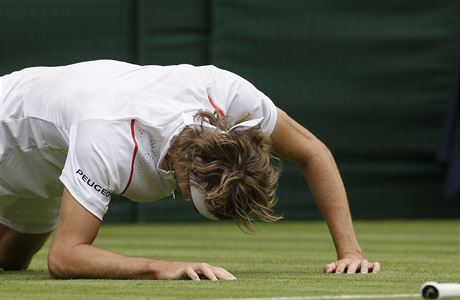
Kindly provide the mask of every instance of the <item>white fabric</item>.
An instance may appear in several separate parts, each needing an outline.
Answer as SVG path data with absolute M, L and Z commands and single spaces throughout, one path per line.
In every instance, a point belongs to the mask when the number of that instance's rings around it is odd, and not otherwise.
M 214 108 L 208 97 L 227 115 L 237 121 L 249 115 L 251 119 L 263 118 L 260 128 L 267 134 L 272 134 L 276 121 L 276 108 L 270 99 L 248 82 L 239 76 L 212 66 L 195 67 L 188 65 L 166 66 L 141 66 L 109 60 L 100 60 L 59 67 L 42 67 L 30 68 L 0 77 L 0 222 L 5 223 L 21 220 L 15 228 L 32 220 L 24 232 L 40 227 L 53 228 L 56 224 L 60 197 L 63 187 L 57 179 L 62 169 L 61 181 L 75 198 L 89 211 L 101 220 L 106 212 L 112 194 L 119 194 L 125 190 L 124 195 L 133 200 L 142 202 L 160 199 L 174 192 L 175 182 L 164 161 L 171 139 L 186 126 L 182 115 L 193 115 L 200 109 L 214 112 Z M 137 143 L 137 151 L 133 161 L 135 142 Z M 27 214 L 33 208 L 34 219 Z
M 237 123 L 232 126 L 227 130 L 221 130 L 209 123 L 204 121 L 202 122 L 199 120 L 195 120 L 194 116 L 191 114 L 183 114 L 183 120 L 186 126 L 188 127 L 201 129 L 203 127 L 209 128 L 210 129 L 219 131 L 222 133 L 227 133 L 233 130 L 237 131 L 244 130 L 254 127 L 258 125 L 262 122 L 264 118 L 263 117 L 255 119 L 245 121 L 238 123 Z
M 198 184 L 192 179 L 189 180 L 190 185 L 192 200 L 195 207 L 201 215 L 202 215 L 208 219 L 213 220 L 220 220 L 210 212 L 207 208 L 205 203 L 205 199 L 204 195 L 201 191 Z

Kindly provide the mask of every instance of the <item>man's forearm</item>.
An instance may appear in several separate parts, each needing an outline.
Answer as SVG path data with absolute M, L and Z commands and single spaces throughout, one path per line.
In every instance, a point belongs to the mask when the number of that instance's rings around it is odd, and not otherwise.
M 194 280 L 200 280 L 200 276 L 212 280 L 232 280 L 237 278 L 224 269 L 204 263 L 186 262 L 174 262 L 146 259 L 148 258 L 129 257 L 117 254 L 110 251 L 92 246 L 98 232 L 101 221 L 79 204 L 68 191 L 64 189 L 61 208 L 60 220 L 48 257 L 48 266 L 51 277 L 59 279 L 78 278 L 138 279 L 177 279 L 188 278 Z
M 236 277 L 223 268 L 210 265 L 206 263 L 155 260 L 138 257 L 130 257 L 124 256 L 102 249 L 86 244 L 82 244 L 71 247 L 59 245 L 60 249 L 56 246 L 51 247 L 48 263 L 51 277 L 58 279 L 85 278 L 103 279 L 156 279 L 165 280 L 182 279 L 201 280 L 202 277 L 213 281 L 222 280 L 234 280 Z
M 361 249 L 355 235 L 345 189 L 344 185 L 333 157 L 329 150 L 324 145 L 319 145 L 315 155 L 309 158 L 309 160 L 299 166 L 310 187 L 316 202 L 322 214 L 326 221 L 334 243 L 339 258 L 349 254 L 361 254 Z
M 61 279 L 80 278 L 97 278 L 120 279 L 157 279 L 158 271 L 162 264 L 168 263 L 163 261 L 156 261 L 144 258 L 123 256 L 106 250 L 89 245 L 82 244 L 71 247 L 66 247 L 66 249 L 51 249 L 48 262 L 50 274 L 53 278 Z

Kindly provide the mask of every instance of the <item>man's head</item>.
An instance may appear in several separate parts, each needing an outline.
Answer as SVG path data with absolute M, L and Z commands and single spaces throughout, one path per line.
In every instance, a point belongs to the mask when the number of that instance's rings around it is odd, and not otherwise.
M 186 128 L 177 136 L 173 139 L 168 157 L 174 169 L 179 188 L 186 198 L 191 198 L 190 179 L 194 182 L 194 187 L 203 195 L 205 208 L 213 215 L 219 219 L 235 219 L 246 228 L 250 228 L 251 220 L 255 217 L 265 221 L 275 221 L 281 218 L 272 215 L 272 210 L 276 203 L 275 193 L 279 175 L 279 170 L 272 165 L 269 138 L 257 127 L 241 130 L 233 130 L 227 131 L 231 126 L 229 119 L 218 117 L 208 112 L 200 111 L 195 116 L 195 120 L 213 125 L 214 129 L 202 125 L 197 128 Z

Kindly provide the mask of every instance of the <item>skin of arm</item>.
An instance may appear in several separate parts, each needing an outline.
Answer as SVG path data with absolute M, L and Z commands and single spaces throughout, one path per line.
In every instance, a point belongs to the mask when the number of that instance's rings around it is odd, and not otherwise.
M 273 151 L 286 160 L 292 161 L 299 167 L 309 186 L 316 202 L 328 226 L 337 254 L 337 261 L 325 265 L 322 270 L 327 273 L 352 273 L 359 272 L 364 273 L 371 272 L 375 273 L 380 271 L 380 264 L 376 262 L 369 262 L 363 257 L 361 248 L 356 237 L 348 204 L 345 188 L 332 154 L 326 146 L 310 132 L 288 116 L 285 112 L 278 108 L 278 119 L 274 130 L 271 136 Z
M 205 278 L 215 281 L 220 279 L 227 280 L 237 279 L 223 268 L 213 266 L 203 263 L 162 261 L 139 257 L 130 257 L 117 254 L 91 245 L 95 239 L 102 222 L 79 204 L 65 188 L 62 198 L 60 221 L 48 255 L 48 268 L 51 277 L 56 279 L 87 278 L 130 279 L 186 279 L 199 280 Z

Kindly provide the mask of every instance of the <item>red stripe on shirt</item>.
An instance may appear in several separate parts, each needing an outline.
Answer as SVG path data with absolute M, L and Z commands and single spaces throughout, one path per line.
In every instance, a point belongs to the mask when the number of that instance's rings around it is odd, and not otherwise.
M 224 118 L 225 116 L 224 112 L 218 107 L 209 95 L 208 94 L 208 99 L 210 103 L 221 118 Z
M 121 194 L 124 194 L 127 190 L 132 180 L 134 169 L 134 164 L 136 155 L 138 150 L 138 146 L 135 135 L 135 121 L 133 118 L 131 121 L 131 132 L 134 144 L 134 148 L 132 157 L 131 168 L 129 179 L 127 184 L 123 191 L 122 190 Z

